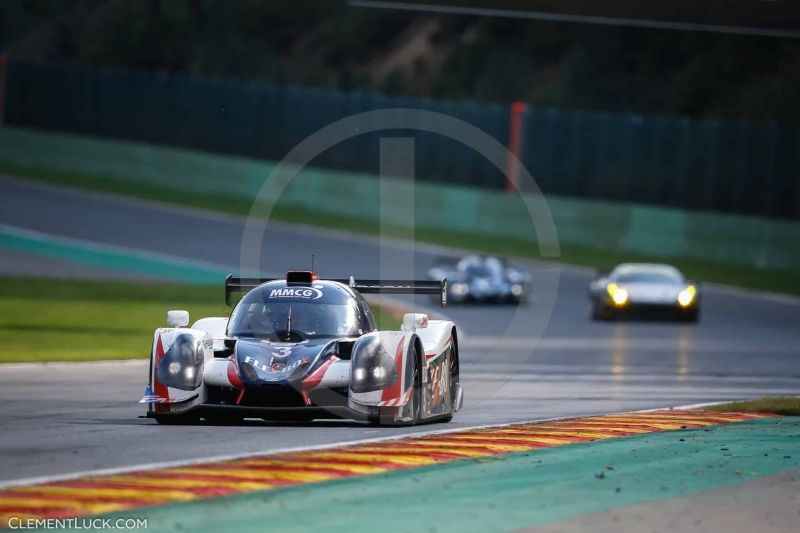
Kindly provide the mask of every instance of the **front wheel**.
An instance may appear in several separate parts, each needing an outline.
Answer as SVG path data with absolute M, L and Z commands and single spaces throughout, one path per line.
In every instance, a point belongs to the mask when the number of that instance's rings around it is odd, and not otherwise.
M 413 363 L 412 378 L 412 390 L 408 401 L 401 411 L 401 417 L 403 425 L 413 426 L 419 421 L 421 409 L 422 401 L 421 373 L 418 354 L 416 348 L 412 352 Z
M 457 336 L 455 328 L 453 330 L 452 359 L 449 370 L 450 374 L 449 379 L 450 391 L 450 402 L 451 410 L 449 414 L 440 421 L 443 423 L 447 423 L 453 420 L 457 398 L 457 394 L 456 387 L 460 381 L 459 358 L 457 344 Z

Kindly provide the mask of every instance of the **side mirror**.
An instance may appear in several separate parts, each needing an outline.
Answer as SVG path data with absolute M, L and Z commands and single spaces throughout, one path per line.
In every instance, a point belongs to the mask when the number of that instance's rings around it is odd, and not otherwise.
M 183 326 L 187 326 L 189 324 L 190 316 L 188 311 L 182 310 L 172 310 L 167 312 L 167 324 L 171 327 L 179 328 Z
M 403 320 L 403 331 L 413 332 L 417 329 L 426 328 L 428 324 L 428 315 L 420 313 L 405 313 Z

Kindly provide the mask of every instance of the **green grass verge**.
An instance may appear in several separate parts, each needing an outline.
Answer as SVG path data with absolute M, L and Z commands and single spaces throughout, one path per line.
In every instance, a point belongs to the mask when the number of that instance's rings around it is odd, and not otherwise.
M 705 410 L 720 412 L 746 412 L 769 413 L 787 416 L 800 416 L 800 397 L 768 397 L 750 401 L 735 402 L 702 408 Z
M 224 291 L 221 284 L 217 287 L 169 284 L 75 281 L 26 278 L 0 278 L 0 344 L 4 348 L 0 354 L 0 362 L 88 361 L 95 360 L 148 358 L 154 328 L 166 326 L 166 311 L 172 309 L 187 309 L 193 321 L 205 316 L 220 316 L 230 310 L 224 304 Z M 381 325 L 388 329 L 397 329 L 400 323 L 388 313 L 375 309 L 376 317 Z
M 751 267 L 720 262 L 678 257 L 665 258 L 626 252 L 609 252 L 581 246 L 561 245 L 561 257 L 552 259 L 559 262 L 608 270 L 621 262 L 667 261 L 683 271 L 690 279 L 725 284 L 753 289 L 800 295 L 800 272 L 755 269 Z M 0 161 L 0 172 L 52 183 L 131 196 L 143 199 L 163 201 L 170 200 L 185 205 L 246 216 L 252 208 L 252 202 L 238 198 L 180 191 L 180 194 L 169 194 L 176 190 L 118 179 L 93 176 L 78 173 L 28 167 Z M 416 228 L 415 237 L 417 241 L 495 254 L 541 259 L 537 244 L 523 239 L 488 236 L 429 228 Z M 284 222 L 314 225 L 353 232 L 375 235 L 379 233 L 379 223 L 358 218 L 332 215 L 276 205 L 270 217 Z M 404 228 L 385 228 L 389 235 L 404 236 Z

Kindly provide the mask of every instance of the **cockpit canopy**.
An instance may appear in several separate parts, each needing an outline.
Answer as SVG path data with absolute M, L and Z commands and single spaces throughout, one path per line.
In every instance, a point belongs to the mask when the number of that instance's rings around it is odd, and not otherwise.
M 366 303 L 362 306 L 354 294 L 338 283 L 318 281 L 302 284 L 273 281 L 257 287 L 244 296 L 234 310 L 229 321 L 227 334 L 232 337 L 253 337 L 276 341 L 296 342 L 317 338 L 356 337 L 371 329 L 370 312 Z

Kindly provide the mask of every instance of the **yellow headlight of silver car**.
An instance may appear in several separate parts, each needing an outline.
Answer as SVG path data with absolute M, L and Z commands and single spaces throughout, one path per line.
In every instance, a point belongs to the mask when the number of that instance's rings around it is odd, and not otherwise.
M 696 295 L 696 288 L 690 285 L 685 289 L 679 293 L 678 298 L 678 303 L 683 307 L 689 306 L 693 302 Z
M 628 294 L 626 290 L 619 287 L 614 283 L 612 283 L 607 286 L 607 290 L 612 299 L 616 305 L 623 305 L 627 302 L 628 298 Z

